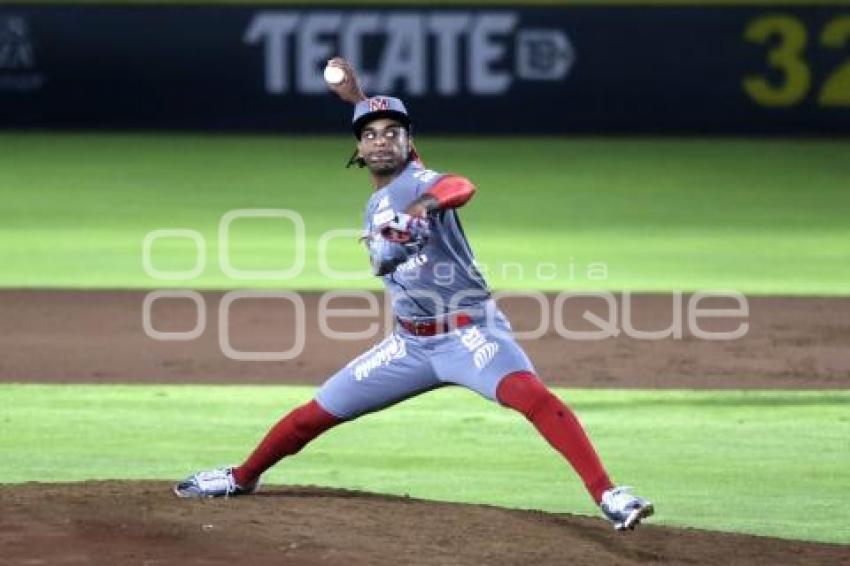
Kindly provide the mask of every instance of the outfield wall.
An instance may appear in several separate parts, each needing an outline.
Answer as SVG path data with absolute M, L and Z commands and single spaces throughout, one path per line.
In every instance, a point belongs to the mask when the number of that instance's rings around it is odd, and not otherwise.
M 368 91 L 402 95 L 425 132 L 503 133 L 850 134 L 850 6 L 799 4 L 727 6 L 715 5 L 573 5 L 434 7 L 362 7 L 232 6 L 0 4 L 0 128 L 135 128 L 309 132 L 343 132 L 349 109 L 331 99 L 320 75 L 324 60 L 340 52 L 361 68 Z

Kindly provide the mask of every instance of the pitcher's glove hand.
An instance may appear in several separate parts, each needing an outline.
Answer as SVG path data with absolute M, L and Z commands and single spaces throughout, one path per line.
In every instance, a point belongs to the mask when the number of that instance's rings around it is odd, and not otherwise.
M 394 272 L 398 266 L 408 260 L 416 251 L 408 245 L 388 241 L 378 234 L 369 239 L 368 244 L 373 274 L 377 276 L 383 276 Z
M 397 267 L 421 251 L 430 236 L 430 230 L 427 218 L 414 217 L 404 213 L 398 213 L 392 220 L 377 227 L 376 231 L 366 237 L 374 274 L 380 276 L 394 272 Z
M 430 237 L 430 227 L 428 217 L 415 216 L 405 213 L 397 213 L 393 219 L 377 228 L 379 232 L 387 241 L 403 244 L 417 244 L 421 249 Z

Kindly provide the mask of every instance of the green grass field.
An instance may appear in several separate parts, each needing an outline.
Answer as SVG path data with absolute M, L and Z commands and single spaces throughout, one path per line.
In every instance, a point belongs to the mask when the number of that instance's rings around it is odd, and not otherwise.
M 850 543 L 850 514 L 846 502 L 850 392 L 714 392 L 558 390 L 559 395 L 575 407 L 616 479 L 633 484 L 656 499 L 658 513 L 653 522 L 806 539 Z M 0 385 L 2 431 L 0 446 L 5 459 L 4 481 L 69 481 L 112 478 L 179 478 L 195 469 L 239 461 L 283 411 L 310 398 L 311 388 L 280 387 L 164 386 L 76 386 Z M 438 391 L 333 430 L 267 474 L 267 482 L 334 486 L 452 501 L 469 502 L 597 515 L 577 478 L 521 417 L 458 388 Z
M 462 213 L 468 235 L 495 288 L 650 290 L 732 289 L 754 294 L 850 295 L 850 142 L 833 140 L 527 139 L 426 138 L 418 143 L 431 167 L 466 174 L 479 185 L 479 195 Z M 351 151 L 350 139 L 251 136 L 42 134 L 1 133 L 0 152 L 0 288 L 378 288 L 373 278 L 334 280 L 321 275 L 318 259 L 318 239 L 326 230 L 357 227 L 370 189 L 365 173 L 341 167 Z M 658 523 L 850 543 L 850 513 L 845 502 L 850 461 L 850 392 L 680 392 L 560 390 L 561 396 L 576 407 L 616 479 L 635 485 L 658 501 Z M 66 481 L 101 478 L 178 478 L 198 468 L 239 461 L 283 411 L 310 396 L 312 388 L 181 386 L 48 386 L 0 384 L 0 448 L 7 460 L 5 481 Z M 440 499 L 597 514 L 576 478 L 521 418 L 460 390 L 443 390 L 334 431 L 268 475 L 270 483 L 319 484 Z M 305 218 L 307 260 L 300 276 L 285 280 L 231 279 L 218 266 L 218 225 L 226 211 L 246 208 L 291 209 Z M 207 263 L 199 278 L 164 282 L 145 276 L 141 245 L 149 231 L 166 228 L 196 229 L 206 241 Z M 232 265 L 243 270 L 287 268 L 295 255 L 291 228 L 280 221 L 242 219 L 232 225 L 230 244 Z M 150 259 L 159 270 L 187 270 L 195 263 L 194 245 L 185 239 L 155 243 Z M 364 269 L 367 259 L 354 237 L 332 243 L 328 263 L 336 270 Z M 592 264 L 605 264 L 607 277 L 596 280 Z M 547 266 L 547 279 L 535 274 L 541 263 Z
M 430 167 L 467 174 L 481 190 L 462 215 L 473 246 L 495 288 L 671 290 L 734 289 L 745 293 L 847 295 L 850 291 L 850 142 L 833 140 L 545 139 L 426 138 L 418 143 Z M 346 138 L 28 134 L 0 133 L 0 287 L 82 287 L 86 288 L 165 287 L 378 288 L 373 277 L 329 279 L 319 271 L 318 241 L 328 229 L 359 228 L 361 210 L 371 190 L 365 172 L 342 168 L 353 144 Z M 226 211 L 245 208 L 294 209 L 306 223 L 305 267 L 298 277 L 283 280 L 233 279 L 223 274 L 218 261 L 218 225 Z M 230 263 L 239 270 L 282 270 L 294 264 L 296 251 L 291 223 L 270 219 L 240 219 L 231 224 Z M 207 266 L 197 279 L 164 282 L 145 276 L 142 265 L 142 241 L 151 230 L 182 227 L 199 231 L 206 242 Z M 159 241 L 152 246 L 151 262 L 159 270 L 189 270 L 196 262 L 194 243 L 184 238 Z M 366 270 L 365 252 L 353 237 L 334 240 L 328 247 L 328 264 L 337 271 Z

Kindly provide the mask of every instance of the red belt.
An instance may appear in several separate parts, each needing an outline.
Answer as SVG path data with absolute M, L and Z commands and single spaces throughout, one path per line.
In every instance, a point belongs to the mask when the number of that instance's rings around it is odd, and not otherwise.
M 405 319 L 397 318 L 399 325 L 409 333 L 418 336 L 432 336 L 443 333 L 472 324 L 473 320 L 469 315 L 461 313 L 438 319 L 426 320 Z

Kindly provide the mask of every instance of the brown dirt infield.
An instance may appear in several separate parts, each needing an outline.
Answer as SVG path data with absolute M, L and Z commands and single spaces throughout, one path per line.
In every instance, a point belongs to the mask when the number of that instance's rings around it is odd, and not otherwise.
M 0 381 L 40 382 L 285 383 L 318 384 L 377 340 L 337 341 L 322 336 L 317 321 L 318 293 L 304 293 L 306 332 L 304 353 L 292 360 L 281 362 L 232 361 L 221 352 L 218 336 L 218 311 L 222 293 L 203 293 L 207 321 L 206 330 L 197 340 L 177 342 L 156 341 L 144 334 L 142 320 L 143 291 L 34 291 L 0 291 Z M 750 297 L 749 333 L 733 341 L 704 341 L 687 332 L 681 339 L 639 340 L 624 335 L 597 341 L 566 340 L 551 327 L 544 337 L 522 342 L 545 382 L 554 385 L 582 387 L 705 388 L 850 388 L 850 298 L 810 298 Z M 229 334 L 233 347 L 245 351 L 283 351 L 293 346 L 294 310 L 281 300 L 251 299 L 232 303 Z M 638 330 L 656 330 L 670 326 L 673 299 L 666 295 L 635 295 L 632 301 L 632 326 Z M 196 320 L 196 307 L 189 299 L 163 299 L 155 302 L 150 315 L 154 329 L 173 332 L 192 330 Z M 529 299 L 505 299 L 503 306 L 517 331 L 531 330 L 539 323 L 540 308 Z M 595 329 L 580 318 L 585 309 L 605 317 L 607 308 L 599 299 L 574 299 L 564 311 L 565 326 L 576 331 Z M 382 319 L 331 319 L 329 326 L 336 331 L 359 331 Z M 736 329 L 741 320 L 717 318 L 700 322 L 702 328 L 715 331 Z M 334 300 L 333 308 L 365 308 L 365 300 Z M 730 308 L 729 301 L 700 305 Z
M 616 533 L 601 519 L 481 506 L 442 503 L 364 493 L 306 487 L 271 489 L 254 497 L 199 501 L 179 500 L 171 495 L 167 484 L 159 482 L 90 482 L 83 484 L 29 484 L 0 487 L 0 564 L 121 566 L 208 565 L 313 565 L 486 564 L 490 565 L 549 564 L 847 564 L 850 547 L 645 525 L 630 533 Z
M 254 497 L 212 501 L 184 501 L 171 496 L 169 484 L 158 482 L 89 482 L 74 484 L 0 485 L 0 565 L 184 565 L 373 564 L 850 564 L 850 547 L 646 525 L 624 536 L 616 533 L 601 519 L 445 503 L 309 487 L 272 488 Z M 0 291 L 0 381 L 58 383 L 318 383 L 374 341 L 338 342 L 320 336 L 316 320 L 317 294 L 304 294 L 307 326 L 306 349 L 300 357 L 288 362 L 241 362 L 228 359 L 219 349 L 217 315 L 222 293 L 203 293 L 208 323 L 205 334 L 191 342 L 158 342 L 146 336 L 142 328 L 143 292 L 43 291 Z M 750 298 L 749 332 L 743 339 L 727 342 L 704 342 L 687 333 L 679 340 L 642 341 L 622 336 L 595 342 L 567 341 L 553 332 L 523 344 L 549 384 L 597 387 L 755 388 L 845 388 L 850 386 L 850 299 Z M 281 350 L 290 347 L 293 310 L 268 301 L 246 300 L 233 304 L 230 333 L 232 344 L 240 350 Z M 195 324 L 195 306 L 186 299 L 159 301 L 151 311 L 154 328 L 163 331 L 186 331 Z M 667 295 L 634 296 L 634 328 L 650 330 L 669 326 L 673 303 Z M 539 315 L 532 302 L 508 301 L 503 305 L 517 330 L 533 328 Z M 592 329 L 577 321 L 585 309 L 602 314 L 600 302 L 577 300 L 569 329 Z M 340 331 L 363 330 L 369 320 L 333 320 L 331 327 Z M 733 329 L 740 322 L 718 319 L 702 325 L 710 330 Z M 338 301 L 335 308 L 363 307 L 363 301 Z

